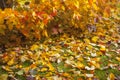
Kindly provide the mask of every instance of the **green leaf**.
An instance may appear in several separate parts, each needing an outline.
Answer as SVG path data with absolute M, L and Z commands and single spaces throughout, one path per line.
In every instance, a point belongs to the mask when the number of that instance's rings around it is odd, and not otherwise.
M 24 67 L 27 67 L 31 65 L 33 63 L 28 60 L 22 63 L 23 68 Z
M 20 71 L 16 72 L 18 75 L 23 75 L 24 71 L 22 70 L 18 70 Z

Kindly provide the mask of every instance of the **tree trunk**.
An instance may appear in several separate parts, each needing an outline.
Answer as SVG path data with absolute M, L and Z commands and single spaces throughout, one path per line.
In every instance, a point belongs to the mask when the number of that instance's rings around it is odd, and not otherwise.
M 0 7 L 3 11 L 5 8 L 12 8 L 13 4 L 13 0 L 0 0 Z
M 0 0 L 0 7 L 3 11 L 6 6 L 5 3 L 5 0 Z

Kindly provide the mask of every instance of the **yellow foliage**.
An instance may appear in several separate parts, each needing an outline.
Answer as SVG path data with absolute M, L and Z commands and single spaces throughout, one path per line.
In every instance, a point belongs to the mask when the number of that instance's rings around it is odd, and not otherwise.
M 47 66 L 48 66 L 50 71 L 54 71 L 55 70 L 53 66 L 51 65 L 53 64 L 48 63 Z
M 43 72 L 49 70 L 46 68 L 41 68 L 43 69 L 39 70 Z
M 85 42 L 89 44 L 90 42 L 90 40 L 88 39 L 84 39 Z
M 79 68 L 80 69 L 85 67 L 84 64 L 83 64 L 79 62 L 77 64 L 77 68 Z
M 48 34 L 46 30 L 43 30 L 43 35 L 46 37 L 48 37 Z
M 115 75 L 112 73 L 110 73 L 108 79 L 109 80 L 115 80 Z
M 39 46 L 35 44 L 33 45 L 32 45 L 30 49 L 33 51 L 33 50 L 37 50 L 39 47 Z
M 106 47 L 102 45 L 100 47 L 101 52 L 102 51 L 106 51 Z
M 96 43 L 98 41 L 99 37 L 97 36 L 93 36 L 95 37 L 92 37 L 91 41 L 92 39 L 92 42 Z
M 81 57 L 78 58 L 79 61 L 83 61 L 83 58 Z
M 9 66 L 14 64 L 15 62 L 13 57 L 11 60 L 9 60 L 7 64 L 9 65 Z
M 117 60 L 120 61 L 120 57 L 116 57 Z

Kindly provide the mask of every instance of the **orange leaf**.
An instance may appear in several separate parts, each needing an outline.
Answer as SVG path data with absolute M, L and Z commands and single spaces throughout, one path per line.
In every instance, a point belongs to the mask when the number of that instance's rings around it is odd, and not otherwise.
M 92 6 L 93 0 L 88 0 L 90 6 Z
M 23 35 L 26 35 L 24 36 L 29 37 L 29 31 L 24 29 L 21 30 L 21 31 Z
M 34 36 L 38 39 L 40 39 L 41 38 L 40 31 L 35 31 L 35 35 Z
M 48 22 L 48 19 L 44 19 L 43 22 L 45 24 L 49 23 Z
M 110 16 L 110 6 L 106 6 L 108 7 L 105 7 L 104 11 L 104 15 L 107 17 Z

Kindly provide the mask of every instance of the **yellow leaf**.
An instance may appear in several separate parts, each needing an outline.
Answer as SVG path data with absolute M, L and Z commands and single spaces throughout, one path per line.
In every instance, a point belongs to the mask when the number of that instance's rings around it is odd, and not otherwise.
M 41 71 L 43 72 L 49 70 L 46 68 L 42 68 Z
M 100 47 L 100 51 L 106 51 L 106 47 L 102 45 Z
M 14 67 L 18 68 L 22 68 L 22 65 L 17 65 Z
M 92 58 L 93 61 L 99 62 L 100 60 L 100 58 Z
M 63 11 L 65 11 L 65 7 L 63 6 L 61 7 Z
M 2 68 L 7 71 L 12 71 L 9 66 L 3 66 Z M 1 79 L 0 78 L 0 80 L 1 80 Z
M 96 43 L 98 41 L 99 37 L 97 36 L 93 36 L 95 37 L 92 37 L 91 41 L 92 39 L 92 42 Z
M 120 57 L 116 57 L 117 60 L 120 61 Z
M 100 8 L 95 4 L 93 4 L 94 9 L 97 10 Z
M 90 43 L 90 40 L 88 39 L 84 39 L 84 40 L 86 43 Z
M 110 73 L 109 76 L 109 80 L 115 80 L 115 77 L 113 73 Z
M 97 63 L 93 65 L 95 66 L 95 67 L 99 69 L 100 68 L 100 64 L 98 63 Z
M 84 68 L 85 67 L 84 64 L 83 64 L 79 62 L 77 64 L 77 68 Z
M 50 71 L 54 71 L 54 67 L 49 63 L 46 65 L 48 66 Z
M 79 61 L 83 61 L 83 58 L 81 57 L 78 58 Z
M 79 1 L 75 1 L 74 4 L 77 8 L 79 8 L 79 4 L 80 6 Z
M 90 50 L 94 49 L 93 48 L 93 46 L 89 45 L 86 47 Z
M 98 36 L 102 36 L 105 35 L 101 32 L 98 32 L 97 34 Z
M 13 57 L 10 61 L 9 60 L 7 64 L 9 65 L 13 65 L 14 63 L 14 59 Z
M 40 28 L 43 29 L 44 29 L 44 25 L 43 21 L 40 25 Z
M 91 61 L 90 63 L 97 68 L 100 68 L 100 64 L 95 61 Z
M 16 55 L 16 52 L 12 51 L 11 52 L 11 53 L 13 56 Z
M 97 52 L 97 55 L 102 55 L 104 53 L 100 52 Z
M 8 80 L 7 77 L 8 79 L 8 74 L 1 74 L 0 76 L 0 80 Z
M 50 72 L 45 75 L 47 76 L 52 76 L 53 74 L 54 73 Z M 53 78 L 52 77 L 48 77 L 49 80 L 53 80 Z
M 48 34 L 46 30 L 43 31 L 45 37 L 48 37 Z
M 35 44 L 33 45 L 32 45 L 30 49 L 33 51 L 34 50 L 38 49 L 39 47 L 39 46 Z

